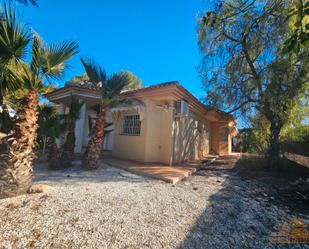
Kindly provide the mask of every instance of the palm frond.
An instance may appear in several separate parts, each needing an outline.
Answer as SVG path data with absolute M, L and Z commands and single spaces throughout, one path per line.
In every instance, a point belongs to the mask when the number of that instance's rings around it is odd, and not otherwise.
M 105 70 L 94 62 L 88 59 L 82 58 L 80 59 L 91 82 L 95 84 L 101 83 L 103 86 L 105 83 L 107 78 Z
M 17 20 L 17 17 L 15 12 L 11 5 L 8 6 L 4 3 L 4 10 L 0 9 L 0 14 L 3 18 L 0 21 L 0 62 L 5 63 L 13 59 L 15 60 L 19 60 L 23 59 L 26 53 L 26 48 L 29 43 L 31 38 L 29 30 L 28 31 L 27 26 Z
M 62 121 L 63 117 L 57 113 L 57 111 L 55 107 L 48 104 L 43 104 L 38 107 L 38 114 L 39 112 L 38 118 L 38 122 L 39 126 L 38 130 L 38 134 L 42 136 L 46 136 L 51 138 L 52 140 L 58 137 L 63 133 L 66 131 L 66 124 Z
M 72 97 L 70 102 L 69 109 L 69 113 L 67 114 L 67 118 L 72 121 L 75 121 L 79 119 L 80 117 L 80 113 L 81 109 L 84 104 L 84 103 L 79 101 L 79 100 Z
M 0 99 L 2 100 L 9 92 L 11 93 L 18 90 L 20 87 L 20 81 L 18 80 L 18 76 L 15 72 L 14 68 L 9 67 L 11 66 L 1 65 L 0 63 Z
M 63 76 L 64 70 L 66 67 L 66 61 L 67 61 L 72 57 L 78 53 L 78 46 L 76 42 L 70 41 L 63 41 L 63 42 L 51 44 L 51 45 L 46 47 L 46 56 L 47 64 L 45 68 L 42 68 L 44 74 L 49 77 L 54 78 L 58 78 Z
M 37 0 L 28 0 L 30 1 L 26 0 L 16 0 L 16 1 L 21 3 L 25 5 L 26 6 L 28 6 L 29 1 L 33 6 L 39 7 L 38 2 Z
M 32 43 L 32 59 L 30 65 L 32 72 L 36 73 L 37 74 L 39 73 L 40 69 L 44 64 L 43 59 L 45 58 L 43 57 L 44 51 L 44 44 L 42 40 L 39 36 L 39 35 L 35 33 L 33 34 Z M 46 64 L 46 59 L 45 62 Z
M 62 77 L 65 69 L 67 65 L 64 63 L 68 60 L 76 54 L 78 53 L 78 47 L 77 43 L 71 41 L 67 41 L 56 43 L 46 46 L 41 39 L 36 33 L 33 37 L 32 55 L 31 70 L 37 74 L 41 73 L 46 78 L 58 79 Z
M 43 82 L 41 77 L 39 74 L 35 74 L 27 64 L 22 64 L 24 65 L 21 65 L 22 70 L 20 70 L 19 75 L 20 75 L 19 79 L 23 88 L 25 91 L 35 89 L 40 93 L 44 92 L 46 88 L 46 87 Z
M 115 73 L 109 78 L 103 90 L 104 99 L 107 101 L 111 101 L 120 94 L 122 90 L 130 84 L 130 81 L 127 75 L 125 74 L 117 74 Z

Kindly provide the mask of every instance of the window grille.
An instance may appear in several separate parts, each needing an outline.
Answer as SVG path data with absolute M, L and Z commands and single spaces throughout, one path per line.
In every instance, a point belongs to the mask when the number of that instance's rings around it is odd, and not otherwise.
M 140 115 L 125 115 L 123 119 L 123 124 L 121 136 L 122 135 L 139 136 L 140 134 L 141 126 Z

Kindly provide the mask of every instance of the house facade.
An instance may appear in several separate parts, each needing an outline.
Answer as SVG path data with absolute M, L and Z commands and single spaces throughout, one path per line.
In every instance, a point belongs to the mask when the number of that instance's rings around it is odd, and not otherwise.
M 102 150 L 109 150 L 113 156 L 121 158 L 144 162 L 159 162 L 169 165 L 178 164 L 186 160 L 199 159 L 209 154 L 227 155 L 231 153 L 231 142 L 236 130 L 234 117 L 213 108 L 206 107 L 177 82 L 168 82 L 121 93 L 121 98 L 128 99 L 128 103 L 107 109 L 106 123 L 113 123 L 109 127 L 102 146 Z M 100 90 L 91 88 L 87 81 L 82 83 L 68 85 L 46 95 L 49 100 L 59 106 L 59 112 L 64 113 L 68 110 L 69 102 L 72 97 L 76 98 L 84 103 L 75 128 L 76 138 L 75 153 L 82 153 L 88 142 L 96 116 L 94 109 L 100 102 Z

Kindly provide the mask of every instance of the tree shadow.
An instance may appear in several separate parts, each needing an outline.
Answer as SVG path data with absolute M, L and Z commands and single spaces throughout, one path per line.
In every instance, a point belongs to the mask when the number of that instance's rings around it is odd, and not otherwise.
M 247 175 L 243 171 L 244 163 L 249 163 L 245 160 L 237 160 L 236 162 L 230 163 L 222 159 L 221 163 L 216 162 L 215 164 L 203 167 L 197 174 L 206 177 L 217 177 L 219 181 L 223 181 L 219 191 L 209 197 L 207 206 L 196 222 L 191 228 L 185 240 L 179 245 L 178 249 L 217 248 L 306 248 L 301 245 L 283 245 L 271 244 L 269 240 L 275 226 L 286 224 L 293 218 L 301 218 L 309 221 L 309 212 L 302 212 L 277 200 L 279 198 L 275 191 L 287 185 L 287 181 L 295 180 L 296 175 L 291 179 L 284 176 L 278 179 L 278 174 L 274 173 L 268 174 L 265 172 L 255 171 L 251 169 Z M 304 208 L 299 203 L 299 208 Z
M 132 182 L 139 183 L 151 181 L 151 179 L 130 173 L 120 169 L 108 166 L 101 164 L 99 168 L 95 170 L 91 171 L 86 171 L 81 168 L 81 165 L 75 165 L 72 167 L 61 170 L 50 170 L 47 165 L 47 163 L 40 163 L 35 165 L 33 169 L 34 177 L 34 182 L 39 183 L 46 182 L 49 184 L 53 184 L 65 183 L 67 184 L 79 182 L 90 182 L 94 183 L 107 182 Z

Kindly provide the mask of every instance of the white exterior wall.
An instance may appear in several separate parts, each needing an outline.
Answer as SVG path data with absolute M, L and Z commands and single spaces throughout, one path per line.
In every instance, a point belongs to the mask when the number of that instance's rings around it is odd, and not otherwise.
M 74 152 L 77 153 L 82 153 L 83 140 L 85 132 L 86 132 L 86 126 L 88 122 L 87 123 L 86 112 L 86 104 L 84 104 L 81 109 L 80 114 L 80 118 L 76 121 L 75 128 L 75 136 L 76 140 L 75 143 L 75 147 Z

